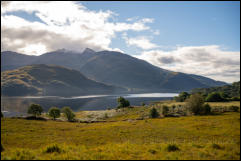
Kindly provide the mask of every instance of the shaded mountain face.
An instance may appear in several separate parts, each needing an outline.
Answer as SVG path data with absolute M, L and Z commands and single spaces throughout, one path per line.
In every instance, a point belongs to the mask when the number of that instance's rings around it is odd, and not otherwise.
M 15 96 L 38 95 L 44 95 L 65 96 L 81 95 L 92 94 L 108 94 L 118 92 L 122 92 L 124 89 L 108 85 L 90 80 L 84 76 L 78 71 L 54 65 L 45 65 L 41 64 L 39 65 L 35 65 L 27 66 L 13 70 L 9 70 L 1 73 L 1 94 L 7 96 Z
M 110 51 L 106 51 L 96 52 L 90 49 L 86 49 L 84 52 L 76 54 L 76 53 L 59 50 L 57 51 L 47 53 L 33 58 L 29 56 L 26 56 L 32 60 L 27 62 L 30 64 L 53 64 L 62 66 L 77 70 L 89 78 L 96 81 L 111 85 L 119 86 L 128 88 L 130 92 L 172 92 L 189 91 L 194 88 L 199 88 L 225 85 L 226 83 L 213 80 L 205 77 L 175 72 L 170 71 L 156 67 L 147 62 L 122 53 Z M 9 58 L 5 64 L 2 64 L 2 69 L 6 70 L 15 68 L 16 65 L 21 66 L 23 63 L 12 62 Z M 8 56 L 8 57 L 14 56 L 14 54 L 8 53 L 2 53 L 2 58 Z M 24 59 L 21 58 L 20 62 L 24 62 Z M 7 58 L 3 58 L 6 60 Z

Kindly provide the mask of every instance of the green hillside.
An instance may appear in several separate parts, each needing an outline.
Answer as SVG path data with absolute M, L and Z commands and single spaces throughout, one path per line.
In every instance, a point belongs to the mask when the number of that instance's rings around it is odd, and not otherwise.
M 218 87 L 204 88 L 200 88 L 192 90 L 192 93 L 202 93 L 203 95 L 207 95 L 213 92 L 223 93 L 225 95 L 230 98 L 235 97 L 240 97 L 240 81 L 236 82 L 235 82 L 230 85 L 227 85 Z
M 2 96 L 15 96 L 38 95 L 45 95 L 66 96 L 77 95 L 94 94 L 98 94 L 113 93 L 118 91 L 125 90 L 124 89 L 111 86 L 96 82 L 89 79 L 84 76 L 78 71 L 54 65 L 45 65 L 33 65 L 27 66 L 14 70 L 6 71 L 1 73 L 1 92 Z

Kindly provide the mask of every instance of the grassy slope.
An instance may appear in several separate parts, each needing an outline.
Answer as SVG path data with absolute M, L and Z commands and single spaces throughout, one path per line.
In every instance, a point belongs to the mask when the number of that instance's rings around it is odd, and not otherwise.
M 121 121 L 116 122 L 96 123 L 89 124 L 83 123 L 76 123 L 49 121 L 32 121 L 20 119 L 9 119 L 5 118 L 1 120 L 1 141 L 5 149 L 1 154 L 1 159 L 92 159 L 180 159 L 240 159 L 240 113 L 234 113 L 230 112 L 212 116 L 198 116 L 174 118 Z M 128 116 L 120 115 L 106 120 L 120 120 L 120 117 L 128 118 L 129 117 L 134 117 L 141 111 L 146 109 L 142 108 L 136 110 L 131 108 Z M 45 148 L 52 144 L 57 144 L 63 151 L 60 153 L 46 153 Z M 174 143 L 181 149 L 179 151 L 169 152 L 166 149 L 167 145 Z M 218 144 L 221 149 L 213 147 L 213 143 Z

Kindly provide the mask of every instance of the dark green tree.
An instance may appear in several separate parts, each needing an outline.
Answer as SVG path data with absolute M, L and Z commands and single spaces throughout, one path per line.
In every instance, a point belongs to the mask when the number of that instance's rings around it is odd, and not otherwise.
M 178 102 L 183 102 L 191 95 L 189 93 L 185 92 L 181 92 L 178 96 L 174 97 L 175 101 Z
M 206 101 L 209 102 L 221 102 L 227 100 L 221 96 L 221 93 L 217 92 L 213 92 L 207 95 L 209 96 L 206 97 Z
M 165 117 L 168 113 L 169 111 L 169 106 L 163 105 L 162 108 L 162 113 Z
M 75 115 L 71 109 L 70 107 L 63 107 L 62 111 L 67 119 L 69 121 L 73 121 L 75 116 Z
M 204 100 L 202 96 L 199 94 L 194 94 L 190 96 L 191 97 L 186 100 L 186 105 L 190 111 L 194 113 L 196 115 L 200 114 L 202 113 L 202 109 L 204 104 Z
M 130 106 L 130 105 L 129 101 L 123 98 L 124 97 L 120 97 L 117 99 L 118 105 L 117 109 L 118 108 L 122 108 Z
M 33 104 L 29 106 L 27 113 L 30 114 L 34 115 L 35 117 L 40 116 L 43 111 L 43 108 L 38 104 Z
M 56 118 L 60 117 L 60 113 L 61 113 L 60 109 L 56 107 L 51 107 L 48 112 L 50 117 L 52 117 L 55 121 Z
M 150 111 L 150 118 L 158 118 L 160 116 L 156 108 L 152 108 Z

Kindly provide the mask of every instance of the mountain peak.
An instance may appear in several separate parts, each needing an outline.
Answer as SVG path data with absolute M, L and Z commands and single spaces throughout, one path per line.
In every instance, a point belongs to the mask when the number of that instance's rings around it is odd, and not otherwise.
M 95 53 L 95 51 L 89 48 L 87 48 L 82 52 L 85 53 Z

